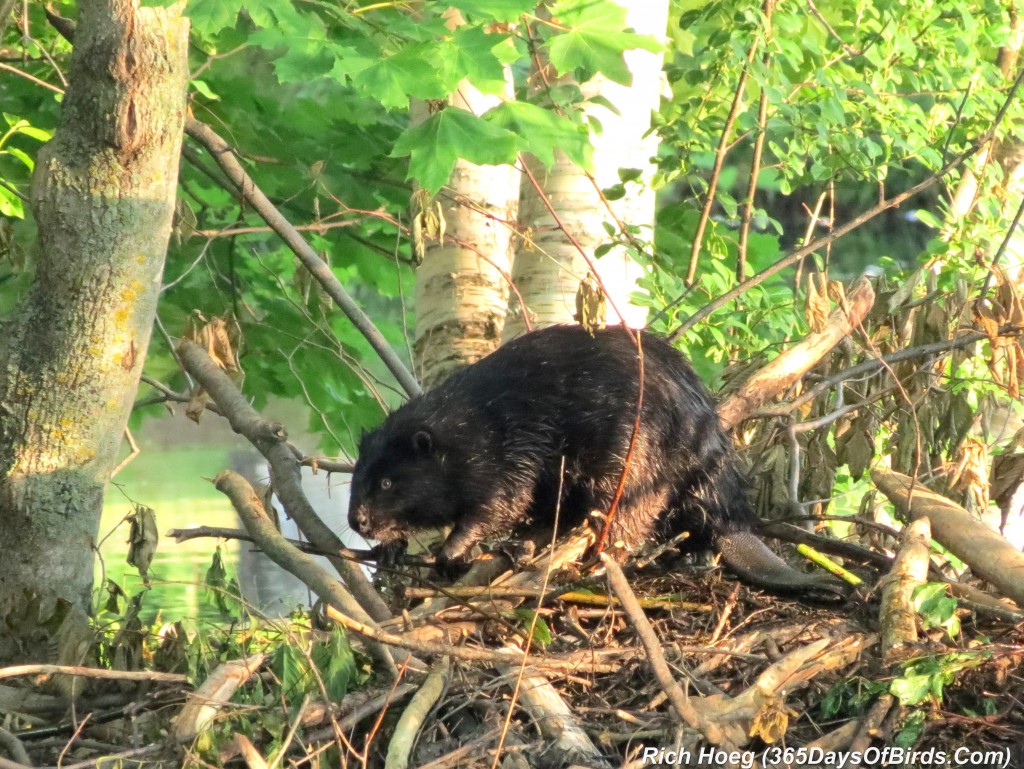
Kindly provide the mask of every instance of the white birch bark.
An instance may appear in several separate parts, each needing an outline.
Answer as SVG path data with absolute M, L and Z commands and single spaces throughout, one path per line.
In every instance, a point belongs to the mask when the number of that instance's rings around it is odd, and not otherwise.
M 662 55 L 638 49 L 625 52 L 625 61 L 634 79 L 631 86 L 621 86 L 600 75 L 580 86 L 589 100 L 599 96 L 610 101 L 618 113 L 591 102 L 585 108 L 588 121 L 601 127 L 591 133 L 594 150 L 593 179 L 558 152 L 554 166 L 547 172 L 534 159 L 527 162 L 540 187 L 540 192 L 525 178 L 520 209 L 520 226 L 529 236 L 517 250 L 512 278 L 528 307 L 532 328 L 573 321 L 577 288 L 590 269 L 569 236 L 592 258 L 596 248 L 609 240 L 605 223 L 619 230 L 619 222 L 641 227 L 640 237 L 648 242 L 652 239 L 656 197 L 649 185 L 658 144 L 657 136 L 650 133 L 652 111 L 658 110 L 662 87 Z M 643 269 L 619 246 L 597 261 L 598 272 L 609 294 L 608 323 L 619 323 L 613 304 L 633 327 L 644 325 L 646 310 L 628 303 Z M 627 10 L 627 23 L 637 32 L 663 39 L 667 28 L 668 0 L 615 0 Z M 642 169 L 641 184 L 628 183 L 625 197 L 608 202 L 598 192 L 620 182 L 619 171 L 624 168 Z M 518 336 L 526 327 L 521 304 L 515 296 L 510 303 L 504 338 Z M 557 213 L 557 222 L 544 201 L 545 196 Z

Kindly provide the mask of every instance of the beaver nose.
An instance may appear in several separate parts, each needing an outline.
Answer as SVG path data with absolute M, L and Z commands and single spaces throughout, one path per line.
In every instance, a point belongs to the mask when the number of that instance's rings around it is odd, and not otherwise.
M 358 534 L 363 535 L 367 533 L 369 526 L 369 520 L 364 510 L 358 509 L 352 511 L 349 516 L 350 527 Z

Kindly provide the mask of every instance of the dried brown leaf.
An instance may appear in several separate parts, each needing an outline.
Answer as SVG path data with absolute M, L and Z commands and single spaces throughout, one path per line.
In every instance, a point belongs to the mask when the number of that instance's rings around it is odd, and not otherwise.
M 817 273 L 813 272 L 808 275 L 808 283 L 805 307 L 805 316 L 811 331 L 816 333 L 822 331 L 826 325 L 831 306 L 828 296 L 828 279 L 826 273 Z
M 981 512 L 987 508 L 989 499 L 988 456 L 987 446 L 981 441 L 975 438 L 969 438 L 962 443 L 957 461 L 950 472 L 950 486 L 964 493 L 966 498 L 970 503 L 968 507 Z
M 606 297 L 595 275 L 591 272 L 580 284 L 575 297 L 576 310 L 575 319 L 592 337 L 596 331 L 604 328 L 606 324 Z

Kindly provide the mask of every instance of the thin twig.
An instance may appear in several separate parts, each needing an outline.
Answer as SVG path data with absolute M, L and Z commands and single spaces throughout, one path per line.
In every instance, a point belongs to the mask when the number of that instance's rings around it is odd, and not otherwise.
M 184 338 L 175 349 L 184 367 L 217 403 L 234 430 L 248 439 L 267 460 L 274 489 L 286 512 L 298 525 L 303 534 L 323 551 L 333 554 L 342 551 L 343 544 L 335 532 L 327 526 L 312 507 L 301 486 L 301 471 L 283 425 L 267 421 L 251 406 L 228 375 L 216 365 L 202 347 Z M 328 556 L 347 586 L 364 610 L 376 621 L 388 619 L 392 615 L 377 592 L 370 586 L 364 573 L 343 558 Z
M 409 396 L 419 395 L 422 391 L 419 384 L 397 356 L 370 318 L 358 305 L 327 265 L 294 227 L 271 202 L 243 168 L 230 145 L 208 125 L 190 117 L 186 120 L 185 132 L 204 145 L 244 198 L 286 243 L 367 340 Z
M 757 134 L 754 145 L 746 200 L 743 205 L 739 235 L 736 275 L 738 281 L 743 281 L 746 276 L 747 255 L 749 235 L 753 217 L 758 179 L 761 167 L 763 151 L 767 133 L 767 92 L 763 87 L 759 97 L 757 125 Z M 772 33 L 772 15 L 776 0 L 765 0 L 763 11 L 765 18 L 765 28 L 764 32 L 766 47 Z M 763 63 L 766 69 L 771 65 L 771 53 L 766 51 L 763 56 Z
M 695 313 L 668 336 L 670 341 L 677 341 L 698 323 L 742 294 L 773 276 L 804 257 L 829 245 L 840 237 L 858 228 L 888 209 L 897 207 L 907 200 L 929 188 L 974 155 L 990 141 L 1014 99 L 1017 91 L 1024 79 L 1023 67 L 995 117 L 992 126 L 964 151 L 933 174 L 904 192 L 890 199 L 882 201 L 843 225 L 834 229 L 826 236 L 796 249 L 757 274 L 710 302 Z
M 358 622 L 359 626 L 373 630 L 374 619 L 346 587 L 328 574 L 326 570 L 310 556 L 290 546 L 271 521 L 259 499 L 248 482 L 238 474 L 231 471 L 221 471 L 214 480 L 214 486 L 229 499 L 249 533 L 253 535 L 264 553 L 277 564 L 297 577 L 326 602 L 347 616 L 356 617 L 352 622 Z M 373 635 L 369 635 L 367 645 L 368 652 L 390 676 L 397 677 L 398 669 L 395 660 Z M 360 571 L 343 560 L 347 571 Z
M 980 145 L 975 143 L 970 149 L 961 154 L 941 169 L 921 182 L 893 198 L 881 202 L 819 239 L 794 249 L 771 265 L 710 302 L 692 315 L 675 329 L 668 337 L 669 341 L 676 342 L 697 324 L 736 298 L 809 255 L 821 250 L 842 236 L 858 228 L 890 208 L 897 207 L 907 200 L 932 186 L 978 151 Z
M 790 402 L 773 407 L 760 409 L 752 413 L 751 417 L 785 416 L 822 393 L 839 383 L 868 374 L 893 363 L 947 353 L 954 350 L 964 348 L 987 338 L 986 333 L 971 331 L 953 339 L 904 349 L 842 370 L 823 380 Z M 1017 326 L 1007 325 L 999 329 L 1000 336 L 1015 336 L 1021 331 Z
M 635 403 L 635 416 L 629 443 L 616 489 L 596 545 L 596 552 L 601 553 L 604 549 L 625 488 L 630 468 L 633 462 L 637 438 L 640 432 L 645 381 L 645 364 L 641 333 L 637 333 L 635 340 L 637 354 L 638 388 Z
M 130 429 L 125 426 L 124 437 L 128 443 L 130 448 L 129 454 L 111 471 L 109 478 L 111 480 L 115 477 L 142 452 L 136 442 Z
M 807 0 L 808 7 L 813 15 L 836 41 L 847 56 L 853 58 L 863 55 L 863 51 L 858 51 L 847 44 L 819 10 L 812 0 Z
M 534 611 L 523 647 L 523 655 L 516 673 L 516 680 L 512 693 L 512 697 L 504 719 L 491 769 L 497 769 L 507 737 L 515 707 L 518 700 L 526 668 L 526 661 L 530 652 L 535 635 L 539 611 Z M 554 549 L 561 509 L 560 503 L 562 496 L 565 471 L 565 456 L 561 460 L 558 491 L 556 501 L 551 537 L 550 547 Z M 543 575 L 542 582 L 537 593 L 537 604 L 538 608 L 543 604 L 553 566 L 552 562 L 548 561 Z
M 46 664 L 28 664 L 0 668 L 0 679 L 12 678 L 33 675 L 67 675 L 88 678 L 135 681 L 152 681 L 168 683 L 188 683 L 188 677 L 182 674 L 168 673 L 152 671 L 134 671 L 93 668 L 81 666 Z
M 602 553 L 600 557 L 606 569 L 610 587 L 619 599 L 646 652 L 652 671 L 682 722 L 695 729 L 700 730 L 711 744 L 721 744 L 725 737 L 718 727 L 702 718 L 690 702 L 684 691 L 674 679 L 669 666 L 665 658 L 658 638 L 638 603 L 636 597 L 620 567 L 608 554 Z
M 52 91 L 58 94 L 64 94 L 64 90 L 47 82 L 33 76 L 17 68 L 4 63 L 0 62 L 0 70 L 6 70 L 24 78 L 42 87 Z
M 9 19 L 18 0 L 3 0 L 0 3 L 0 36 L 2 36 L 6 29 Z
M 995 270 L 1001 260 L 1007 249 L 1009 244 L 1017 232 L 1017 228 L 1024 213 L 1024 199 L 1022 199 L 1013 219 L 997 251 L 993 257 L 989 265 L 987 274 L 983 283 L 980 293 L 980 298 L 985 298 L 993 283 L 995 278 Z
M 739 112 L 749 74 L 749 69 L 761 40 L 755 39 L 748 52 L 745 64 L 740 74 L 731 107 L 722 130 L 709 182 L 705 202 L 696 229 L 692 246 L 689 266 L 685 282 L 686 286 L 693 286 L 695 280 L 704 233 L 714 204 L 718 184 L 729 143 L 728 139 Z

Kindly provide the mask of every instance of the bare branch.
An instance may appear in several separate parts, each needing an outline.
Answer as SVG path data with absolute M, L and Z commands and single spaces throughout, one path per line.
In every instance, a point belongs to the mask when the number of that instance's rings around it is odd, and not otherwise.
M 362 310 L 327 265 L 294 227 L 271 202 L 242 167 L 229 144 L 209 126 L 190 116 L 186 121 L 185 132 L 205 146 L 231 181 L 240 191 L 244 199 L 285 242 L 368 341 L 409 396 L 415 396 L 422 392 L 420 386 L 370 319 Z

